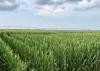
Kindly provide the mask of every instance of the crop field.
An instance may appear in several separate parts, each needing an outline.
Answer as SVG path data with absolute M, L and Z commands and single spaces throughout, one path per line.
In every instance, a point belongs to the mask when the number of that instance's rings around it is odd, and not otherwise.
M 0 71 L 100 71 L 100 31 L 55 31 L 51 30 L 46 31 L 40 30 L 1 30 L 0 33 Z

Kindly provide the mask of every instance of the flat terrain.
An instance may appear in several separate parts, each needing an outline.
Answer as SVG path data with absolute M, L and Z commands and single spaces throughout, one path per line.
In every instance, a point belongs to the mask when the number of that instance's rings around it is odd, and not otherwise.
M 0 71 L 100 71 L 100 31 L 67 31 L 63 30 L 59 31 L 53 30 L 32 30 L 1 30 L 0 33 Z

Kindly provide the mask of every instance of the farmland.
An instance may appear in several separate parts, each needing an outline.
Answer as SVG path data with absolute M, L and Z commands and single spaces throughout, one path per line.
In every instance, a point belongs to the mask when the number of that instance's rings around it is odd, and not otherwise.
M 0 71 L 100 71 L 100 31 L 53 31 L 47 30 L 49 31 L 37 30 L 1 30 L 0 33 Z

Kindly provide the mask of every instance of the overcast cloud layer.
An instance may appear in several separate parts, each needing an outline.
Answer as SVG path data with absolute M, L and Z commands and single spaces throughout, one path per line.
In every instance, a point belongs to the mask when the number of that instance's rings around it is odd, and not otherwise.
M 76 10 L 76 11 L 79 10 L 86 10 L 98 7 L 99 9 L 100 5 L 100 0 L 0 0 L 0 10 L 24 10 L 22 9 L 30 11 L 34 13 L 41 14 L 47 14 L 48 15 L 57 13 L 55 14 L 59 13 L 57 14 L 62 13 L 67 13 L 65 12 Z

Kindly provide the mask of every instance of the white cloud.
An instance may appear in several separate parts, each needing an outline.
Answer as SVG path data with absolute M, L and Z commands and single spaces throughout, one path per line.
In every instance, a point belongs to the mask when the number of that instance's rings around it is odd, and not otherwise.
M 73 11 L 73 10 L 87 10 L 87 9 L 91 9 L 96 7 L 99 7 L 100 6 L 100 0 L 91 0 L 89 1 L 89 0 L 81 0 L 76 2 L 74 1 L 74 2 L 67 2 L 67 0 L 66 1 L 63 0 L 64 2 L 61 2 L 61 0 L 60 0 L 57 2 L 57 0 L 56 1 L 55 3 L 53 2 L 53 3 L 51 3 L 50 4 L 48 3 L 46 4 L 46 3 L 44 5 L 39 5 L 39 6 L 37 6 L 38 7 L 39 13 L 43 13 L 43 14 L 57 14 L 59 12 L 59 13 L 63 13 L 68 11 Z M 58 4 L 57 3 L 58 3 Z
M 58 14 L 63 14 L 69 11 L 78 10 L 84 10 L 91 9 L 97 7 L 99 8 L 100 6 L 100 0 L 0 0 L 0 9 L 2 9 L 6 7 L 6 9 L 13 8 L 14 8 L 14 6 L 17 4 L 19 4 L 18 8 L 19 6 L 18 10 L 25 10 L 33 12 L 34 14 L 38 13 L 36 14 L 42 14 L 51 15 L 55 14 L 53 15 Z M 16 6 L 15 8 L 16 9 Z
M 0 0 L 0 10 L 12 10 L 16 8 L 17 8 L 18 4 L 17 6 L 17 1 L 15 0 Z

